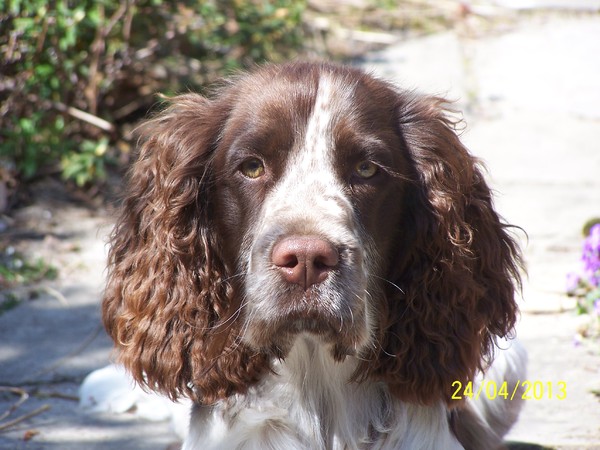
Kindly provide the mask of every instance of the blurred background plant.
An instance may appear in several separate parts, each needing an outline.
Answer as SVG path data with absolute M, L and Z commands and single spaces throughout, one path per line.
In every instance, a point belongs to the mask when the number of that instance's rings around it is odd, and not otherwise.
M 300 22 L 305 3 L 297 0 L 253 1 L 229 0 L 170 1 L 156 0 L 112 0 L 92 1 L 0 0 L 0 105 L 0 181 L 13 178 L 22 183 L 44 173 L 60 171 L 64 177 L 81 186 L 106 178 L 106 165 L 128 156 L 128 133 L 130 125 L 144 115 L 157 100 L 155 94 L 200 89 L 208 82 L 227 71 L 247 66 L 256 61 L 281 59 L 293 56 L 301 41 L 302 33 Z
M 600 337 L 600 218 L 589 220 L 584 227 L 584 240 L 581 259 L 581 270 L 577 272 L 572 272 L 567 275 L 567 294 L 576 298 L 577 302 L 577 313 L 590 316 L 591 320 L 583 327 L 580 333 L 583 337 Z

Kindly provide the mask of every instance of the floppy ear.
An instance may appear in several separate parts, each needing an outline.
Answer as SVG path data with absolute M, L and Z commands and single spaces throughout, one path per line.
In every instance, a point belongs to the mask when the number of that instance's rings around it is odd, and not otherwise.
M 268 367 L 265 357 L 250 352 L 235 339 L 238 334 L 235 312 L 237 308 L 235 288 L 228 283 L 229 268 L 220 256 L 217 231 L 214 226 L 211 195 L 214 178 L 211 167 L 211 159 L 220 128 L 227 115 L 226 109 L 198 95 L 190 94 L 174 98 L 170 107 L 143 127 L 140 154 L 130 173 L 121 213 L 111 237 L 107 285 L 103 303 L 103 319 L 106 328 L 116 344 L 120 360 L 140 384 L 176 398 L 182 395 L 207 403 L 244 390 Z
M 381 349 L 372 370 L 388 383 L 393 393 L 405 400 L 427 403 L 440 398 L 450 399 L 454 381 L 462 382 L 462 386 L 492 359 L 496 337 L 509 334 L 513 329 L 518 311 L 514 297 L 515 289 L 520 283 L 521 260 L 518 246 L 493 208 L 491 193 L 483 177 L 477 160 L 464 148 L 454 130 L 454 124 L 447 116 L 446 105 L 443 99 L 401 94 L 397 105 L 398 123 L 413 181 L 407 190 L 405 210 L 400 222 L 401 234 L 397 258 L 388 278 L 398 289 L 389 284 L 380 335 Z

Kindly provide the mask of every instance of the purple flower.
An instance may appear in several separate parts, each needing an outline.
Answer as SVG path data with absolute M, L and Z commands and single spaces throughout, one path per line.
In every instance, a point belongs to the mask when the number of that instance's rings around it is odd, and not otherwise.
M 594 286 L 600 285 L 600 223 L 591 227 L 589 236 L 585 239 L 583 249 L 582 259 L 584 267 L 584 273 L 589 283 Z
M 590 232 L 588 238 L 590 241 L 590 245 L 596 249 L 596 250 L 600 250 L 600 223 L 597 223 L 590 228 Z

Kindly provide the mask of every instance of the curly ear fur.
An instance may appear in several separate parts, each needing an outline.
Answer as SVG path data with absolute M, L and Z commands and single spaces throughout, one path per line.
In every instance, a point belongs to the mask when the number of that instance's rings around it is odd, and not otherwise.
M 379 340 L 381 344 L 372 372 L 388 383 L 393 393 L 404 400 L 428 403 L 440 398 L 450 399 L 453 381 L 465 383 L 472 379 L 476 370 L 482 370 L 493 356 L 496 337 L 507 335 L 512 331 L 518 312 L 514 296 L 515 287 L 520 285 L 521 258 L 519 248 L 494 210 L 490 190 L 484 180 L 477 160 L 468 153 L 455 133 L 455 124 L 448 118 L 445 100 L 404 94 L 399 97 L 398 108 L 399 133 L 403 138 L 414 181 L 407 194 L 406 217 L 402 225 L 398 256 L 388 279 L 401 289 L 389 289 L 387 305 L 381 315 L 385 322 L 381 325 Z
M 221 125 L 226 120 L 227 110 L 198 95 L 190 94 L 174 98 L 170 107 L 145 125 L 142 131 L 143 144 L 137 161 L 131 171 L 121 214 L 112 235 L 109 258 L 108 281 L 103 304 L 103 319 L 106 328 L 116 344 L 120 360 L 140 384 L 162 392 L 173 398 L 185 395 L 205 404 L 238 392 L 242 392 L 269 367 L 264 356 L 252 353 L 237 341 L 236 320 L 232 316 L 239 306 L 235 304 L 235 287 L 228 283 L 228 267 L 221 257 L 211 211 L 211 158 Z

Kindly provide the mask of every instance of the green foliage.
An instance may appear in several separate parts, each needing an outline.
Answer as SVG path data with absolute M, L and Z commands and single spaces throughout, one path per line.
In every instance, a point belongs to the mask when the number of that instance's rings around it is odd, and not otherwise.
M 4 289 L 13 287 L 23 284 L 29 284 L 40 281 L 45 279 L 52 280 L 56 278 L 58 273 L 56 268 L 41 259 L 31 261 L 23 255 L 15 251 L 13 247 L 8 247 L 0 253 L 0 288 Z
M 0 284 L 3 288 L 12 287 L 18 284 L 29 284 L 44 280 L 52 280 L 56 278 L 58 274 L 57 269 L 53 266 L 48 264 L 42 259 L 38 259 L 34 261 L 29 260 L 19 253 L 15 251 L 10 247 L 4 251 L 0 258 Z
M 129 148 L 115 143 L 128 139 L 126 125 L 141 118 L 155 102 L 157 92 L 170 93 L 198 89 L 229 70 L 246 67 L 256 62 L 289 58 L 302 40 L 301 18 L 306 2 L 295 0 L 198 0 L 194 1 L 140 0 L 0 0 L 0 159 L 13 165 L 24 180 L 34 176 L 43 168 L 60 169 L 64 177 L 82 185 L 104 178 L 107 163 L 120 160 L 117 148 Z
M 5 312 L 17 306 L 23 298 L 23 292 L 18 292 L 17 288 L 46 280 L 53 280 L 57 278 L 58 274 L 58 270 L 52 265 L 40 258 L 33 260 L 28 259 L 13 248 L 9 246 L 0 252 L 0 315 Z M 29 294 L 35 296 L 36 293 L 34 289 Z
M 98 141 L 83 140 L 79 152 L 70 152 L 62 156 L 61 162 L 63 177 L 67 179 L 73 179 L 77 185 L 81 187 L 96 180 L 105 178 L 106 173 L 105 169 L 106 157 L 108 146 L 108 138 L 102 138 Z

